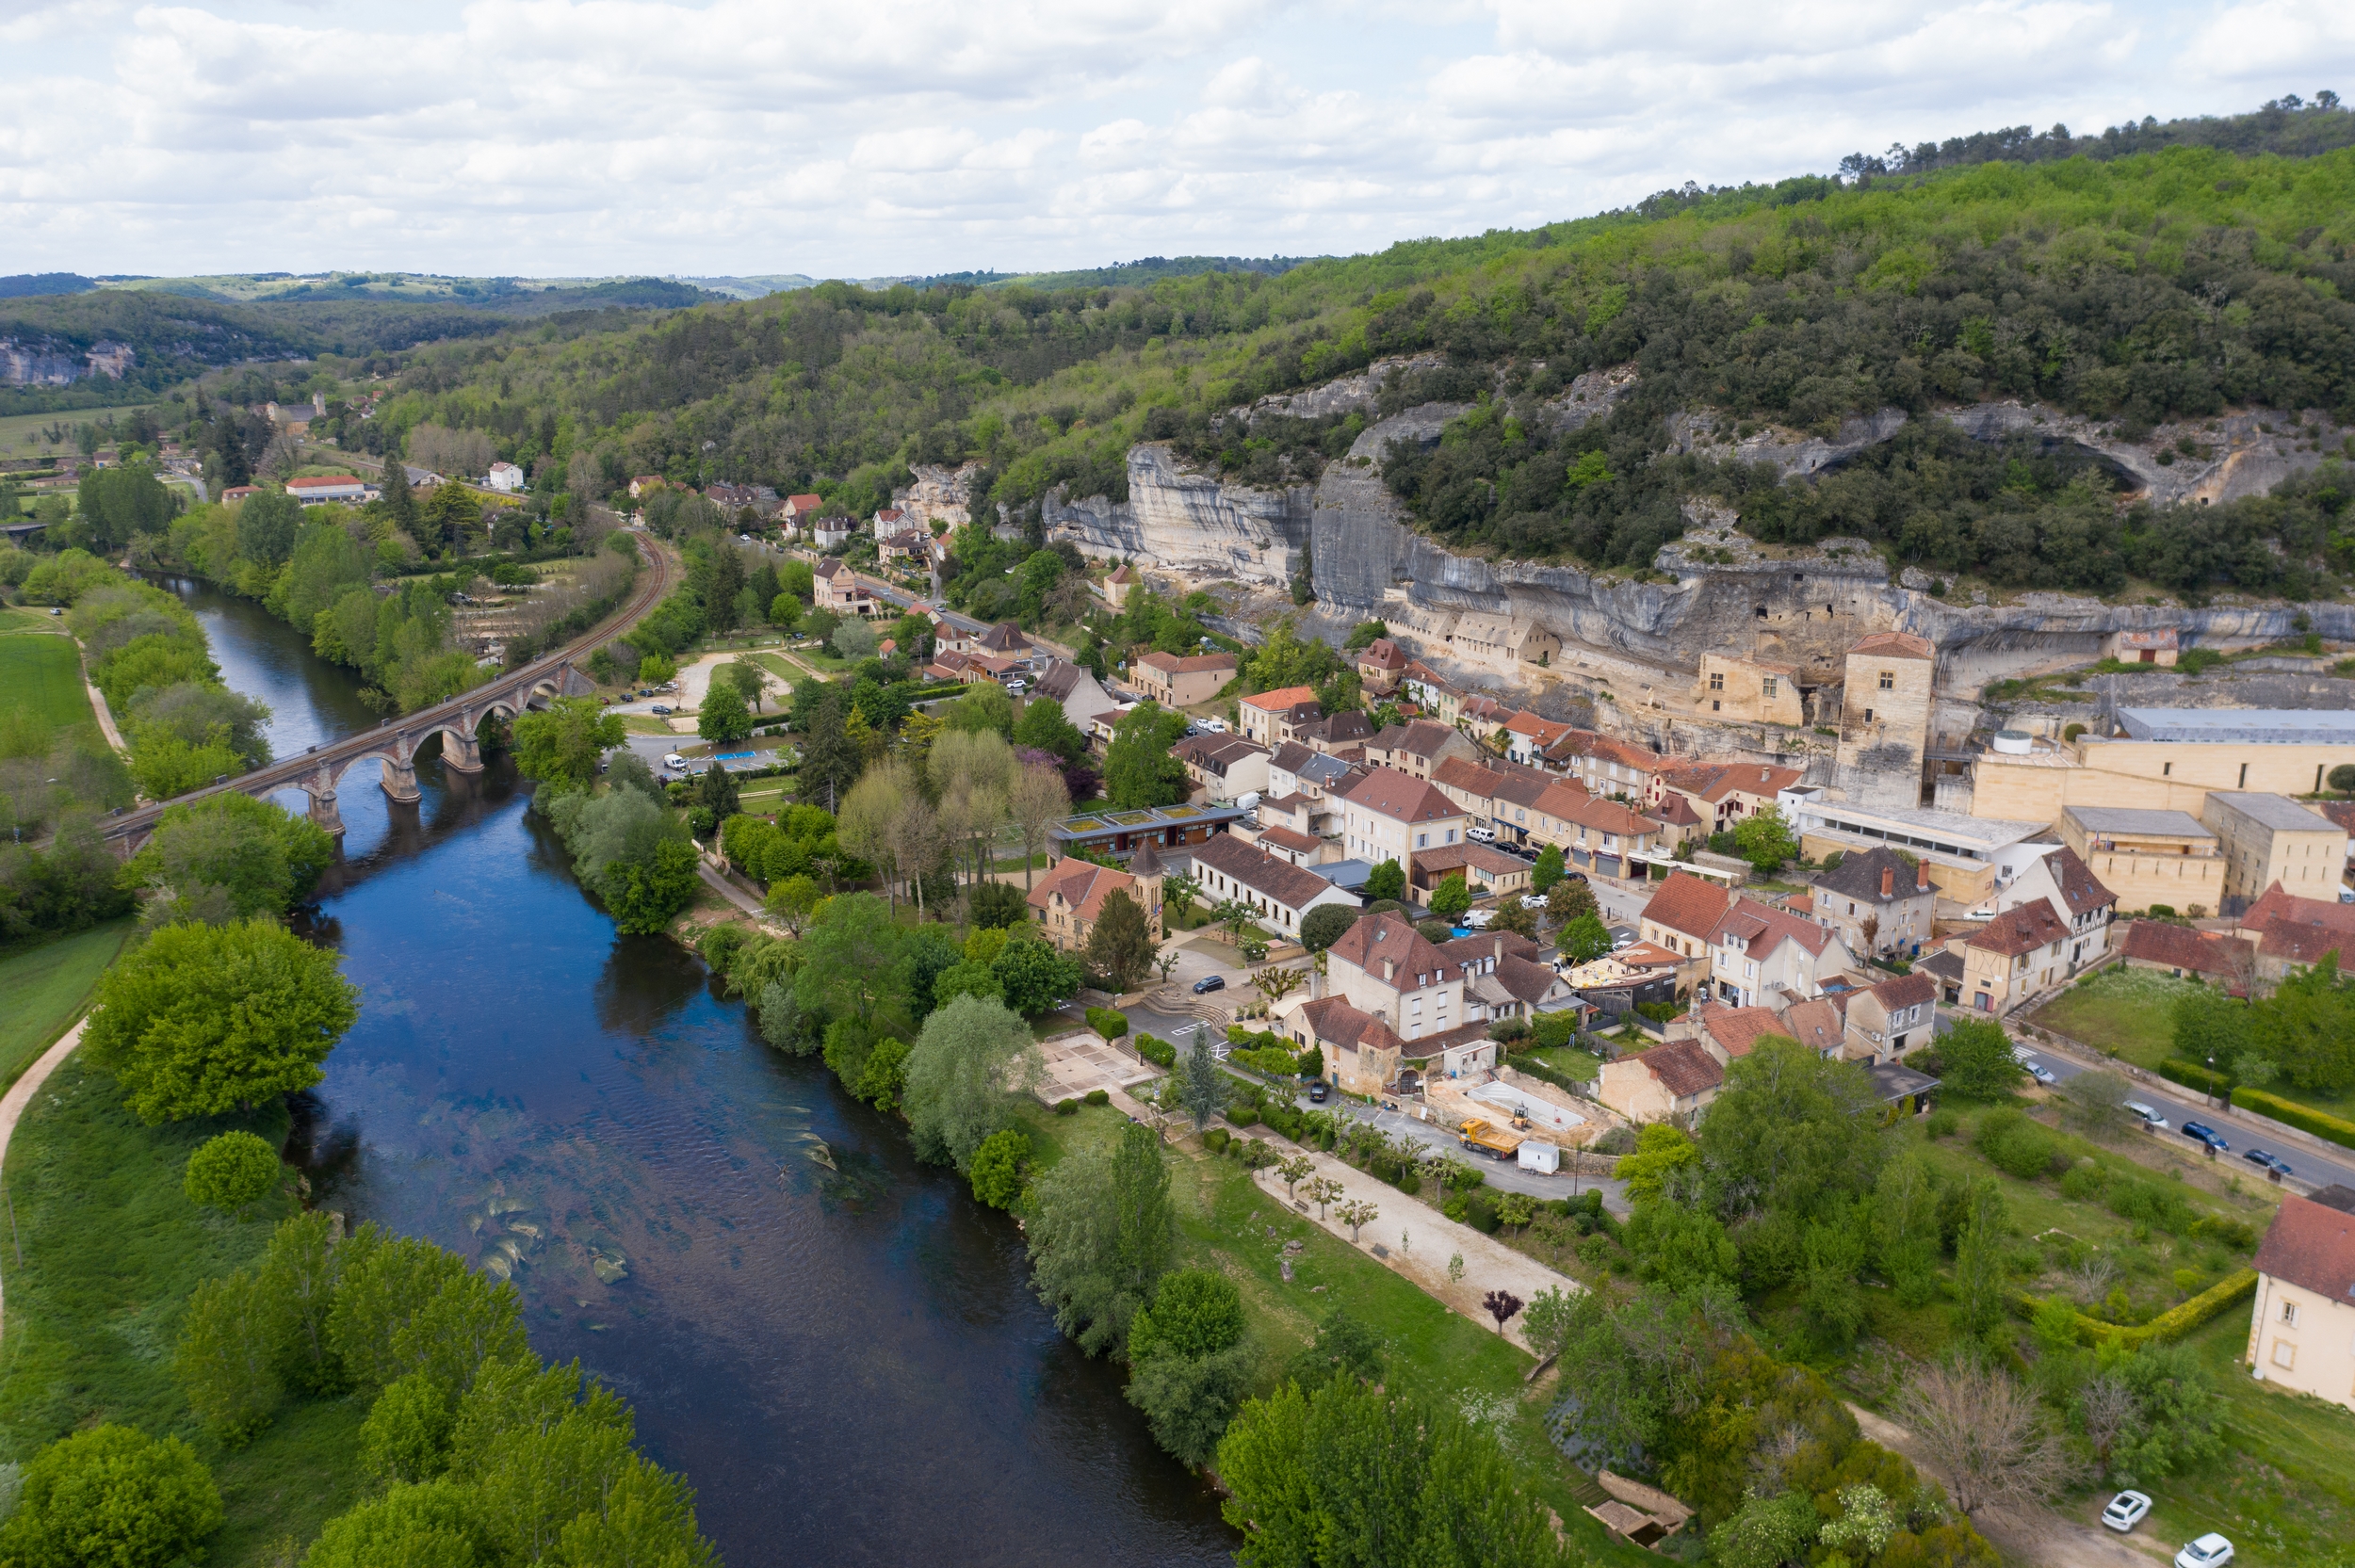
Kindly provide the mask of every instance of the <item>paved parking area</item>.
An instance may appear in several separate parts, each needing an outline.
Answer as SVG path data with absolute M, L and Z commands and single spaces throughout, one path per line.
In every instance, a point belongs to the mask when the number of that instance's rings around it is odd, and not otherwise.
M 1098 1090 L 1123 1090 L 1160 1076 L 1160 1070 L 1090 1032 L 1081 1031 L 1056 1037 L 1040 1043 L 1048 1069 L 1036 1091 L 1038 1098 L 1049 1105 Z

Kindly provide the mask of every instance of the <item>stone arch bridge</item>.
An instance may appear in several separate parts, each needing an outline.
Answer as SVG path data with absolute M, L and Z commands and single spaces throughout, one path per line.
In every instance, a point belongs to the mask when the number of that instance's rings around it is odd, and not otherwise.
M 570 653 L 533 664 L 435 706 L 395 719 L 340 741 L 322 745 L 215 785 L 137 809 L 108 822 L 104 833 L 125 859 L 144 846 L 165 808 L 232 790 L 265 799 L 285 790 L 300 789 L 309 798 L 309 817 L 332 835 L 345 831 L 337 806 L 340 784 L 351 768 L 369 761 L 381 762 L 380 784 L 394 800 L 414 801 L 421 798 L 415 772 L 416 752 L 434 736 L 441 736 L 443 766 L 463 773 L 479 772 L 483 767 L 476 733 L 482 720 L 497 716 L 512 719 L 557 696 L 594 695 L 595 684 L 577 670 Z

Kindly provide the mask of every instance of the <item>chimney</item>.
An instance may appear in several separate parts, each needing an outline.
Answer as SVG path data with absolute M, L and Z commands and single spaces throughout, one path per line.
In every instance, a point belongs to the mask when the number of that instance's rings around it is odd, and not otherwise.
M 1494 936 L 1493 945 L 1493 957 L 1500 961 L 1503 955 L 1502 934 Z
M 1916 862 L 1917 876 L 1916 888 L 1917 893 L 1926 891 L 1930 885 L 1926 859 Z
M 1894 878 L 1894 868 L 1886 866 L 1882 869 L 1881 883 L 1881 897 L 1885 899 L 1893 897 Z

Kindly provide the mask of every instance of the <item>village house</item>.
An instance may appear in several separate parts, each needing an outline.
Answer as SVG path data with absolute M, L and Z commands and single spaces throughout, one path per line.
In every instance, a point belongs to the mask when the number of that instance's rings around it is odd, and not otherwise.
M 627 487 L 627 494 L 633 499 L 643 499 L 655 491 L 663 487 L 665 482 L 660 476 L 643 475 L 631 477 Z
M 1718 922 L 1737 903 L 1737 897 L 1723 886 L 1681 870 L 1675 870 L 1660 884 L 1637 917 L 1640 939 L 1701 965 L 1698 972 L 1684 978 L 1688 985 L 1708 980 Z
M 1239 726 L 1244 736 L 1273 748 L 1281 742 L 1294 739 L 1294 730 L 1319 722 L 1324 715 L 1311 687 L 1296 686 L 1243 697 L 1238 706 Z
M 1252 840 L 1273 857 L 1299 866 L 1314 866 L 1325 864 L 1335 857 L 1332 846 L 1323 839 L 1291 825 L 1288 817 L 1271 816 L 1263 802 L 1259 816 L 1260 824 Z
M 1085 667 L 1059 658 L 1050 659 L 1030 695 L 1031 701 L 1047 700 L 1059 703 L 1067 720 L 1085 736 L 1094 719 L 1119 706 Z
M 1312 909 L 1330 905 L 1356 910 L 1360 900 L 1311 871 L 1229 834 L 1219 834 L 1194 850 L 1192 876 L 1213 904 L 1235 899 L 1252 908 L 1261 924 L 1285 938 L 1297 941 L 1301 922 Z
M 1856 962 L 1836 934 L 1795 914 L 1751 899 L 1739 897 L 1713 922 L 1710 936 L 1712 976 L 1718 999 L 1743 1006 L 1780 1006 L 1820 994 L 1824 981 L 1843 973 Z
M 1453 725 L 1456 723 L 1464 693 L 1421 661 L 1410 661 L 1400 676 L 1399 697 L 1414 703 L 1438 720 Z
M 1357 761 L 1366 761 L 1366 746 L 1374 734 L 1372 724 L 1361 711 L 1351 709 L 1303 723 L 1295 723 L 1290 733 L 1291 739 L 1309 746 L 1319 752 Z
M 1880 1062 L 1895 1060 L 1906 1052 L 1932 1042 L 1939 986 L 1935 976 L 1918 970 L 1906 976 L 1892 978 L 1847 995 L 1844 1019 L 1844 1055 L 1850 1059 Z
M 1530 863 L 1483 844 L 1469 842 L 1417 852 L 1409 884 L 1426 897 L 1451 877 L 1462 876 L 1474 897 L 1519 897 L 1529 889 L 1533 868 Z
M 2234 934 L 2255 943 L 2257 978 L 2274 983 L 2320 961 L 2326 954 L 2339 953 L 2341 969 L 2355 969 L 2355 905 L 2295 896 L 2277 883 L 2269 888 L 2237 920 Z
M 1836 933 L 1851 953 L 1866 957 L 1917 949 L 1931 941 L 1936 897 L 1925 862 L 1910 863 L 1895 851 L 1884 847 L 1844 855 L 1838 866 L 1814 877 L 1811 913 L 1817 924 Z
M 813 569 L 813 607 L 833 611 L 838 615 L 876 616 L 888 607 L 881 604 L 855 572 L 838 558 L 819 561 Z
M 2102 962 L 2108 949 L 2108 931 L 2116 913 L 2117 897 L 2090 870 L 2074 851 L 2064 847 L 2052 850 L 2026 865 L 1996 897 L 1997 911 L 2041 898 L 2065 919 L 2072 933 L 2067 962 L 2071 974 Z
M 285 482 L 285 493 L 305 507 L 332 503 L 360 505 L 377 493 L 356 477 L 349 475 L 298 477 Z
M 1572 780 L 1556 780 L 1537 800 L 1530 832 L 1532 837 L 1563 849 L 1567 862 L 1575 868 L 1612 878 L 1635 874 L 1630 859 L 1650 854 L 1659 827 L 1639 813 L 1613 801 L 1595 798 Z
M 1507 754 L 1511 761 L 1526 765 L 1537 765 L 1548 750 L 1572 734 L 1575 727 L 1567 723 L 1546 719 L 1532 712 L 1514 712 L 1502 726 L 1506 736 Z
M 2123 967 L 2151 970 L 2221 987 L 2232 993 L 2246 994 L 2256 973 L 2256 944 L 2248 938 L 2208 931 L 2164 921 L 2129 920 L 2115 939 Z
M 1437 767 L 1444 760 L 1477 761 L 1484 753 L 1454 729 L 1433 720 L 1421 719 L 1392 725 L 1362 738 L 1369 765 L 1389 767 L 1421 779 L 1431 779 Z M 1363 715 L 1351 715 L 1363 721 Z
M 1183 708 L 1212 701 L 1235 677 L 1239 667 L 1236 655 L 1226 652 L 1184 656 L 1158 652 L 1144 655 L 1130 666 L 1129 679 L 1141 693 L 1166 708 Z M 1261 736 L 1249 736 L 1262 744 L 1271 744 Z
M 873 513 L 869 523 L 873 536 L 880 542 L 906 533 L 917 527 L 905 512 L 898 507 L 885 507 Z
M 1543 759 L 1545 765 L 1575 776 L 1591 793 L 1603 797 L 1623 796 L 1638 805 L 1652 799 L 1657 777 L 1670 764 L 1662 754 L 1638 744 L 1591 731 L 1576 730 L 1549 746 Z
M 1367 770 L 1343 759 L 1320 753 L 1295 741 L 1278 744 L 1270 755 L 1268 789 L 1260 809 L 1263 821 L 1272 812 L 1280 816 L 1300 816 L 1288 824 L 1301 831 L 1323 837 L 1340 837 L 1344 831 L 1341 797 L 1364 776 Z
M 2254 1259 L 2258 1281 L 2244 1363 L 2251 1367 L 2253 1379 L 2355 1410 L 2355 1189 L 2332 1184 L 2316 1190 L 2311 1198 L 2285 1194 Z
M 1129 593 L 1141 580 L 1141 574 L 1130 565 L 1124 563 L 1106 575 L 1096 586 L 1096 592 L 1108 606 L 1116 613 L 1124 609 Z
M 1483 1020 L 1468 1017 L 1464 972 L 1468 959 L 1450 959 L 1393 912 L 1362 918 L 1328 951 L 1326 975 L 1311 979 L 1311 997 L 1288 1010 L 1282 1022 L 1297 1043 L 1320 1045 L 1335 1078 L 1346 1093 L 1377 1094 L 1396 1084 L 1403 1062 L 1423 1062 L 1436 1076 L 1459 1076 L 1494 1069 L 1498 1048 Z
M 1602 1065 L 1596 1096 L 1606 1107 L 1635 1123 L 1668 1123 L 1690 1128 L 1725 1083 L 1725 1068 L 1700 1043 L 1690 1039 L 1669 1043 Z
M 1964 959 L 1963 1004 L 1973 1010 L 2001 1015 L 2071 974 L 2067 953 L 2076 934 L 2048 899 L 2035 898 L 2002 913 L 1977 931 L 1949 943 Z
M 1416 853 L 1463 843 L 1470 820 L 1462 809 L 1431 784 L 1390 768 L 1375 768 L 1348 791 L 1341 803 L 1345 855 L 1375 865 L 1393 860 L 1412 878 Z
M 830 551 L 838 549 L 845 545 L 855 536 L 856 527 L 853 520 L 845 516 L 826 516 L 815 519 L 810 525 L 812 542 L 820 551 Z
M 1662 764 L 1642 795 L 1632 797 L 1645 802 L 1648 809 L 1673 798 L 1683 798 L 1713 832 L 1729 832 L 1742 821 L 1776 804 L 1780 791 L 1799 784 L 1804 774 L 1798 769 L 1734 763 Z M 1609 770 L 1615 767 L 1630 771 L 1624 759 L 1598 759 L 1598 774 L 1616 785 L 1619 777 Z
M 1493 791 L 1502 775 L 1484 764 L 1460 757 L 1449 757 L 1440 761 L 1428 775 L 1431 782 L 1461 808 L 1476 826 L 1486 824 L 1491 818 L 1494 800 Z
M 1527 667 L 1549 668 L 1563 647 L 1559 639 L 1534 622 L 1479 612 L 1461 614 L 1447 639 L 1454 656 L 1466 662 L 1478 663 L 1512 679 L 1526 678 Z
M 1060 861 L 1032 888 L 1026 899 L 1043 934 L 1057 948 L 1069 951 L 1084 948 L 1108 897 L 1115 892 L 1126 895 L 1145 913 L 1149 939 L 1158 943 L 1162 936 L 1161 914 L 1163 872 L 1151 840 L 1147 838 L 1130 858 L 1129 870 L 1116 870 L 1068 857 Z
M 1799 667 L 1775 661 L 1706 653 L 1701 656 L 1699 680 L 1691 696 L 1698 709 L 1725 722 L 1761 722 L 1795 728 L 1806 724 L 1805 700 L 1798 683 Z
M 1184 736 L 1170 751 L 1182 762 L 1194 785 L 1209 796 L 1237 800 L 1246 793 L 1264 794 L 1268 787 L 1268 748 L 1232 734 L 1210 734 Z
M 1381 696 L 1389 696 L 1397 688 L 1405 672 L 1409 662 L 1395 641 L 1388 637 L 1375 639 L 1356 655 L 1356 667 L 1365 689 Z

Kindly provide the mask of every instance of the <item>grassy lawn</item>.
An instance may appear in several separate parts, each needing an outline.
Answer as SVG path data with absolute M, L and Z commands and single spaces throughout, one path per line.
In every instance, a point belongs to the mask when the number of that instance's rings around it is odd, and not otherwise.
M 77 1058 L 61 1065 L 10 1140 L 6 1172 L 25 1261 L 8 1277 L 5 1338 L 0 1338 L 0 1456 L 20 1463 L 41 1446 L 82 1427 L 107 1420 L 188 1439 L 219 1480 L 229 1514 L 206 1559 L 216 1568 L 269 1562 L 269 1544 L 287 1533 L 303 1542 L 357 1496 L 357 1430 L 366 1411 L 358 1400 L 327 1400 L 290 1405 L 280 1421 L 241 1450 L 225 1451 L 197 1425 L 169 1366 L 185 1303 L 199 1281 L 227 1273 L 259 1256 L 276 1220 L 294 1210 L 291 1198 L 274 1194 L 242 1222 L 196 1207 L 180 1191 L 187 1155 L 208 1136 L 242 1124 L 277 1143 L 288 1128 L 283 1104 L 254 1116 L 147 1128 L 125 1111 L 110 1080 L 84 1070 Z
M 0 955 L 0 1090 L 12 1084 L 81 1012 L 102 971 L 113 961 L 134 923 L 124 918 L 70 936 Z
M 2131 969 L 2120 964 L 2072 987 L 2037 1011 L 2028 1021 L 2149 1069 L 2169 1054 L 2172 1037 L 2172 1010 L 2179 998 L 2199 989 L 2197 983 L 2150 970 Z
M 1495 1432 L 1535 1492 L 1563 1516 L 1573 1542 L 1597 1562 L 1633 1564 L 1660 1560 L 1610 1536 L 1582 1508 L 1602 1499 L 1599 1488 L 1565 1462 L 1544 1432 L 1543 1413 L 1551 1398 L 1551 1377 L 1533 1390 L 1523 1382 L 1531 1358 L 1508 1341 L 1451 1311 L 1404 1279 L 1259 1189 L 1239 1161 L 1182 1147 L 1172 1150 L 1172 1192 L 1180 1225 L 1178 1266 L 1217 1269 L 1239 1285 L 1254 1341 L 1262 1349 L 1261 1385 L 1272 1386 L 1329 1310 L 1340 1305 L 1382 1337 L 1389 1359 L 1388 1385 L 1454 1404 Z M 1059 1117 L 1027 1099 L 1018 1112 L 1041 1163 L 1049 1166 L 1065 1153 L 1113 1140 L 1127 1119 L 1112 1107 L 1084 1107 L 1074 1117 Z M 1290 1284 L 1282 1279 L 1283 1248 L 1300 1241 Z
M 135 404 L 117 408 L 78 410 L 60 413 L 26 414 L 0 417 L 0 456 L 31 456 L 43 449 L 39 433 L 50 426 L 62 426 L 69 431 L 78 424 L 96 423 L 110 413 L 120 420 L 138 408 L 154 405 Z M 56 450 L 71 452 L 78 449 L 70 439 Z
M 2146 1487 L 2155 1501 L 2147 1529 L 2171 1544 L 2215 1529 L 2234 1542 L 2237 1561 L 2257 1568 L 2348 1568 L 2355 1563 L 2355 1411 L 2253 1381 L 2242 1364 L 2249 1325 L 2246 1310 L 2222 1315 L 2184 1341 L 2199 1352 L 2227 1407 L 2224 1457 L 2198 1471 Z
M 62 619 L 53 616 L 44 608 L 0 606 L 0 633 L 21 631 L 48 633 L 62 636 Z
M 1552 1048 L 1539 1048 L 1514 1054 L 1541 1063 L 1577 1081 L 1589 1081 L 1599 1078 L 1601 1060 L 1594 1054 L 1574 1046 L 1564 1046 Z
M 70 639 L 62 636 L 27 634 L 0 636 L 0 692 L 6 692 L 9 707 L 27 707 L 54 730 L 95 723 L 95 716 L 85 689 L 77 650 Z

